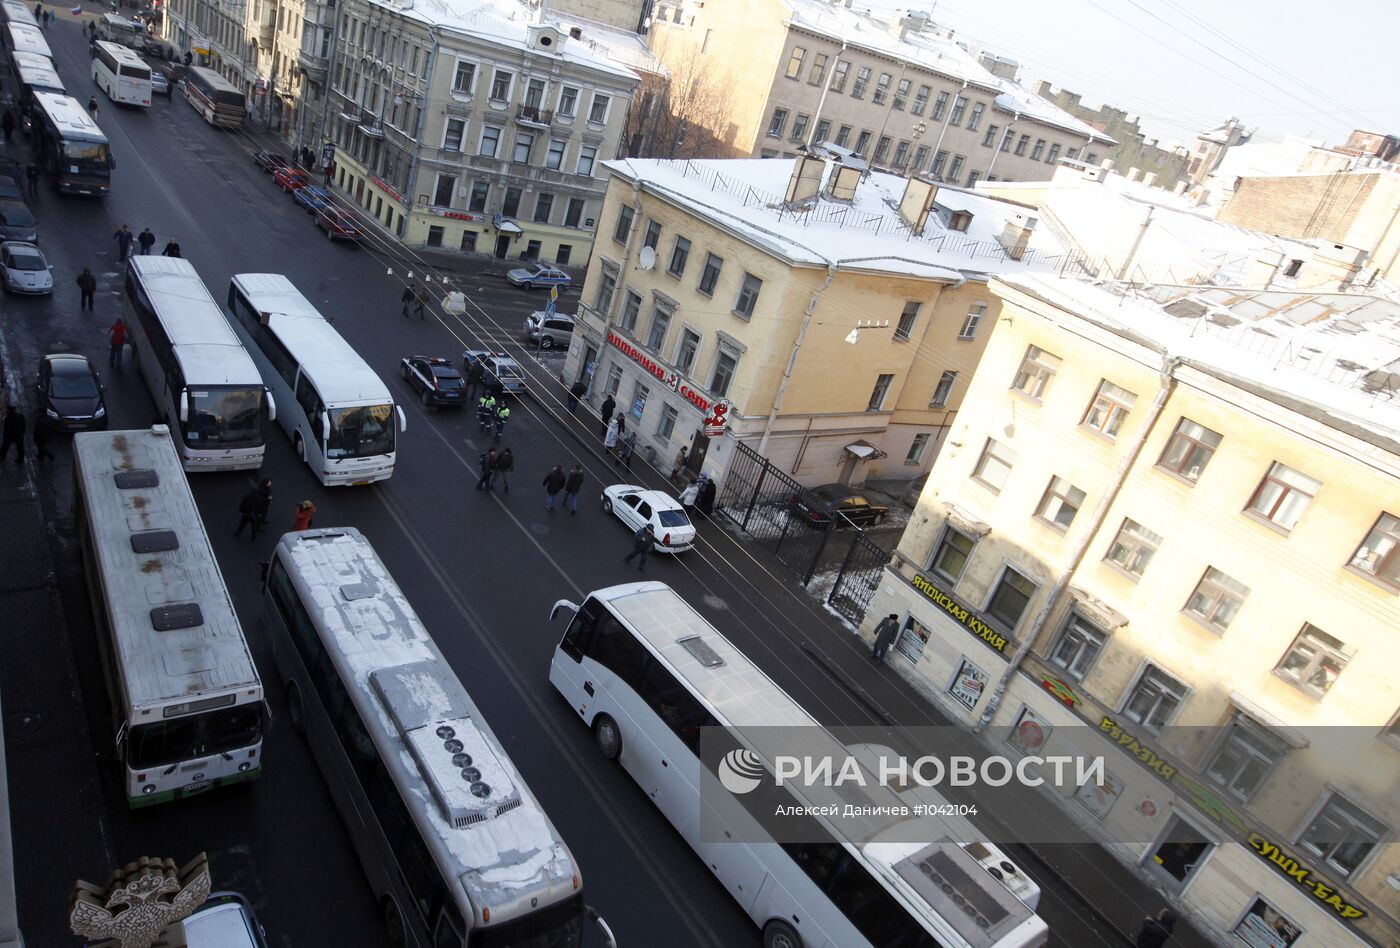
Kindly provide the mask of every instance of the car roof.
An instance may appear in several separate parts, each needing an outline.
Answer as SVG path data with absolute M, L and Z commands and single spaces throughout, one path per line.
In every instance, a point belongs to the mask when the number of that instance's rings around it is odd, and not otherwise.
M 0 184 L 8 183 L 12 185 L 17 185 L 16 179 L 14 177 L 6 175 L 0 175 Z
M 91 371 L 91 365 L 88 359 L 83 355 L 74 353 L 56 353 L 43 356 L 43 361 L 48 362 L 54 372 L 61 374 L 79 374 L 83 371 Z
M 821 495 L 835 497 L 853 497 L 851 496 L 864 497 L 859 491 L 847 485 L 836 483 L 832 483 L 818 486 L 812 489 L 814 493 Z
M 260 944 L 253 931 L 254 924 L 251 913 L 244 900 L 238 898 L 206 904 L 184 920 L 182 924 L 186 941 L 193 948 L 251 948 Z
M 636 494 L 642 499 L 650 503 L 654 508 L 683 509 L 679 501 L 675 498 L 663 491 L 650 489 L 636 485 L 619 484 L 610 486 L 608 490 L 628 494 Z

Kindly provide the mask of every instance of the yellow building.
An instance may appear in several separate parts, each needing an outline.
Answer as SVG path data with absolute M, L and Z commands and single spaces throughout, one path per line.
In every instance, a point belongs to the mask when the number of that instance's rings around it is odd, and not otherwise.
M 1395 944 L 1400 935 L 1400 849 L 1392 842 L 1400 821 L 1400 603 L 1400 306 L 1369 296 L 1180 286 L 1100 287 L 1063 278 L 1021 274 L 992 281 L 1003 307 L 953 429 L 867 615 L 867 628 L 890 613 L 903 623 L 889 663 L 946 711 L 1002 747 L 1007 734 L 1040 752 L 1103 754 L 1109 778 L 1104 786 L 1061 795 L 1060 804 L 1127 866 L 1146 877 L 1205 929 L 1226 940 L 1268 921 L 1289 938 L 1245 943 L 1313 948 Z
M 651 450 L 668 467 L 681 446 L 691 449 L 690 464 L 722 478 L 733 458 L 735 440 L 742 440 L 803 484 L 860 483 L 870 476 L 911 479 L 926 471 L 956 413 L 999 306 L 986 286 L 989 273 L 1059 265 L 1061 249 L 1025 206 L 814 158 L 802 160 L 659 161 L 630 159 L 607 164 L 611 176 L 564 375 L 567 382 L 586 381 L 594 405 L 611 395 L 638 436 L 638 451 Z M 704 431 L 719 406 L 727 436 L 711 439 Z

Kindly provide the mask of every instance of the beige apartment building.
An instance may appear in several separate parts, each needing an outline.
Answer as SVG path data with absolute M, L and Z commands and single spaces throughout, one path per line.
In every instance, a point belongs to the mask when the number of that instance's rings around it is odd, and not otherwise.
M 678 74 L 686 73 L 692 56 L 700 58 L 707 81 L 727 91 L 729 107 L 719 114 L 696 116 L 737 157 L 794 157 L 803 145 L 827 141 L 850 150 L 875 167 L 969 187 L 979 179 L 1032 180 L 1047 178 L 1061 156 L 1096 163 L 1114 140 L 1014 82 L 1015 63 L 991 55 L 975 56 L 956 44 L 951 33 L 917 13 L 897 22 L 822 0 L 712 0 L 696 3 L 658 1 L 651 42 L 658 56 Z
M 1400 410 L 1396 401 L 1399 305 L 1370 296 L 1189 286 L 1103 286 L 1035 273 L 992 280 L 1003 308 L 947 441 L 867 615 L 866 628 L 893 612 L 903 627 L 887 661 L 955 719 L 978 728 L 1000 752 L 1103 755 L 1105 784 L 1058 792 L 1057 800 L 1085 829 L 1222 943 L 1310 948 L 1392 947 L 1400 936 L 1400 846 L 1400 675 Z
M 631 159 L 609 163 L 608 191 L 563 380 L 587 382 L 594 406 L 610 395 L 638 437 L 638 451 L 667 467 L 683 445 L 693 468 L 723 479 L 740 440 L 802 483 L 861 483 L 868 477 L 913 478 L 927 470 L 960 404 L 999 306 L 986 285 L 990 273 L 1031 268 L 1052 269 L 1061 262 L 1061 247 L 1024 206 L 813 157 L 808 159 L 683 161 Z

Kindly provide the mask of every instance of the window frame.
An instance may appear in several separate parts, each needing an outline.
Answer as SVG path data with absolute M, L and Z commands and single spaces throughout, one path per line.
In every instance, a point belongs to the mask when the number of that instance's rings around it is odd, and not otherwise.
M 737 375 L 737 365 L 742 354 L 731 351 L 722 344 L 717 347 L 713 364 L 709 376 L 710 380 L 706 390 L 718 399 L 726 397 Z M 730 364 L 722 388 L 718 383 L 721 369 L 726 358 Z
M 644 343 L 645 347 L 659 353 L 663 352 L 665 344 L 675 312 L 675 307 L 658 299 L 653 304 L 653 314 Z
M 918 432 L 912 437 L 910 446 L 903 463 L 908 466 L 922 466 L 924 456 L 929 446 L 932 437 L 930 432 Z
M 1309 622 L 1305 622 L 1273 670 L 1276 676 L 1291 684 L 1304 694 L 1320 701 L 1327 695 L 1358 652 L 1355 647 L 1348 647 L 1345 643 Z M 1316 650 L 1296 674 L 1284 667 L 1306 637 Z M 1321 686 L 1312 684 L 1311 680 L 1324 670 L 1321 664 L 1328 659 L 1341 662 L 1332 680 Z M 1335 648 L 1327 641 L 1336 643 Z M 1308 633 L 1315 633 L 1311 638 Z
M 696 288 L 697 292 L 707 297 L 713 297 L 716 288 L 721 275 L 724 262 L 722 258 L 712 252 L 707 252 L 700 276 Z M 709 278 L 707 286 L 707 276 Z
M 828 55 L 824 53 L 818 53 L 814 55 L 812 65 L 809 71 L 807 81 L 809 85 L 820 85 L 825 78 L 828 59 Z
M 1080 427 L 1099 436 L 1112 440 L 1116 440 L 1124 422 L 1135 406 L 1137 395 L 1105 378 L 1101 378 L 1100 382 L 1082 418 Z M 1102 412 L 1101 416 L 1095 421 L 1096 413 Z
M 1159 734 L 1165 728 L 1179 715 L 1193 693 L 1190 685 L 1155 662 L 1145 659 L 1123 695 L 1116 712 L 1124 718 L 1135 723 L 1148 733 Z M 1180 693 L 1174 705 L 1158 724 L 1153 724 L 1154 713 L 1147 714 L 1142 717 L 1135 717 L 1129 708 L 1138 692 L 1154 672 L 1180 687 Z M 1165 692 L 1159 686 L 1157 700 L 1159 704 Z M 1156 710 L 1155 704 L 1152 710 Z
M 763 280 L 759 277 L 746 271 L 742 279 L 735 303 L 731 311 L 735 315 L 746 321 L 751 320 L 762 290 Z
M 478 145 L 478 156 L 495 160 L 499 160 L 500 146 L 504 130 L 501 126 L 483 125 Z M 494 133 L 489 139 L 492 143 L 492 150 L 489 154 L 483 150 L 488 138 L 488 133 Z
M 546 153 L 545 169 L 549 170 L 561 171 L 567 155 L 568 140 L 551 138 Z
M 587 119 L 589 125 L 606 126 L 611 110 L 612 96 L 605 93 L 595 91 L 590 101 L 590 107 Z M 600 98 L 603 103 L 603 114 L 601 119 L 594 118 Z
M 788 109 L 778 105 L 772 112 L 766 133 L 768 137 L 781 139 L 784 130 L 786 126 L 788 117 L 790 113 Z
M 996 494 L 1000 494 L 1019 456 L 1017 452 L 1005 443 L 989 436 L 986 440 L 970 475 L 971 479 Z M 1005 467 L 1005 473 L 1001 484 L 996 484 L 985 477 L 986 461 L 990 458 Z M 1009 459 L 993 452 L 993 447 L 1010 455 Z
M 1061 670 L 1070 680 L 1080 684 L 1090 675 L 1106 650 L 1112 636 L 1111 632 L 1101 629 L 1075 610 L 1071 609 L 1045 656 L 1046 663 Z M 1063 662 L 1060 657 L 1061 649 L 1073 639 L 1075 646 L 1074 655 Z M 1091 647 L 1087 660 L 1081 663 L 1081 656 Z M 1075 672 L 1082 663 L 1082 671 Z
M 613 241 L 625 247 L 630 238 L 635 219 L 635 209 L 630 205 L 625 203 L 620 205 L 612 236 Z
M 1042 585 L 1010 561 L 1004 561 L 994 582 L 990 584 L 980 612 L 997 628 L 1013 639 L 1020 624 L 1025 618 Z M 1018 593 L 1024 594 L 1026 598 L 1014 622 L 1009 623 L 993 611 L 993 606 L 1012 573 L 1030 585 L 1031 589 L 1029 593 L 1017 588 Z
M 619 313 L 617 326 L 630 335 L 635 335 L 635 330 L 640 318 L 640 310 L 645 301 L 643 296 L 629 286 L 623 288 L 624 301 Z
M 512 97 L 516 77 L 514 71 L 505 69 L 498 66 L 493 68 L 490 85 L 488 89 L 488 101 L 509 103 Z M 505 96 L 496 95 L 499 79 L 503 74 L 506 78 Z
M 1165 539 L 1130 517 L 1125 516 L 1105 552 L 1103 562 L 1135 582 L 1139 581 Z M 1119 562 L 1114 556 L 1115 550 L 1121 548 L 1127 551 L 1126 563 Z M 1135 569 L 1132 565 L 1139 561 L 1145 549 L 1147 558 L 1141 561 L 1141 566 Z
M 471 97 L 474 93 L 474 89 L 478 76 L 478 64 L 472 60 L 456 57 L 451 91 L 453 95 Z M 459 81 L 463 72 L 463 67 L 467 67 L 470 72 L 470 78 L 465 89 L 461 87 Z
M 1392 593 L 1400 593 L 1400 517 L 1382 510 L 1348 562 L 1347 568 Z M 1389 540 L 1390 548 L 1376 557 L 1376 570 L 1358 562 L 1369 550 L 1372 539 L 1378 535 Z M 1394 575 L 1388 576 L 1388 571 Z
M 971 305 L 957 338 L 961 340 L 972 340 L 976 338 L 977 331 L 986 315 L 989 304 L 985 301 L 974 301 Z
M 1038 404 L 1042 403 L 1046 393 L 1063 362 L 1062 358 L 1034 344 L 1029 344 L 1026 352 L 1012 381 L 1011 390 Z M 1053 360 L 1053 364 L 1040 360 L 1043 355 Z
M 1252 518 L 1288 535 L 1297 525 L 1323 486 L 1322 482 L 1275 459 L 1261 479 L 1243 511 Z M 1294 516 L 1290 524 L 1275 518 L 1284 510 L 1284 504 L 1296 493 L 1306 499 Z M 1284 488 L 1271 504 L 1268 513 L 1258 507 L 1266 489 L 1271 484 Z M 1302 488 L 1287 482 L 1277 475 L 1285 472 L 1314 483 L 1313 493 L 1309 494 Z
M 928 559 L 927 571 L 948 582 L 954 590 L 964 574 L 975 553 L 980 539 L 972 534 L 958 529 L 946 521 L 933 548 Z M 956 575 L 941 569 L 945 551 L 950 549 L 964 558 Z M 949 540 L 952 535 L 967 541 L 968 549 L 964 552 Z
M 576 161 L 575 174 L 592 177 L 595 170 L 598 152 L 597 146 L 585 145 L 580 146 L 579 154 Z
M 684 273 L 693 244 L 689 239 L 677 234 L 673 241 L 673 247 L 667 263 L 667 274 L 678 279 L 683 278 Z M 679 253 L 679 266 L 676 265 Z
M 1218 635 L 1223 635 L 1242 609 L 1252 591 L 1249 587 L 1224 571 L 1208 564 L 1181 610 L 1188 617 Z M 1222 607 L 1228 603 L 1233 604 L 1234 608 L 1223 624 L 1217 620 Z M 1193 603 L 1199 596 L 1206 599 L 1210 608 L 1203 610 L 1193 608 Z M 1232 583 L 1240 589 L 1233 588 Z
M 1223 440 L 1223 436 L 1182 414 L 1166 443 L 1154 467 L 1193 486 L 1197 483 Z M 1168 461 L 1168 457 L 1179 440 L 1189 443 L 1191 447 L 1182 453 L 1179 463 L 1174 469 Z M 1182 429 L 1188 424 L 1198 429 L 1206 435 L 1214 437 L 1216 442 L 1212 445 L 1193 434 L 1184 433 Z M 1200 451 L 1204 451 L 1204 459 L 1194 468 L 1196 472 L 1194 476 L 1185 472 L 1191 469 L 1188 465 L 1189 460 Z
M 878 373 L 876 381 L 866 408 L 866 412 L 880 412 L 884 410 L 884 402 L 888 399 L 895 377 L 895 373 Z
M 798 81 L 804 68 L 807 51 L 806 47 L 792 46 L 785 69 L 785 78 Z
M 1045 525 L 1058 532 L 1064 533 L 1068 531 L 1086 499 L 1086 492 L 1076 487 L 1066 478 L 1053 474 L 1037 506 L 1034 516 Z M 1068 519 L 1062 522 L 1058 517 L 1066 510 L 1070 511 Z M 1047 516 L 1053 504 L 1055 508 L 1055 517 Z M 1074 497 L 1078 494 L 1077 503 Z
M 1240 802 L 1247 803 L 1258 794 L 1290 749 L 1286 741 L 1270 732 L 1268 728 L 1236 709 L 1215 742 L 1201 768 L 1201 774 L 1214 785 Z M 1238 786 L 1239 777 L 1245 773 L 1251 761 L 1266 762 L 1266 766 L 1253 785 L 1244 790 Z M 1231 774 L 1215 771 L 1223 755 L 1237 745 L 1243 749 L 1235 754 Z M 1270 757 L 1267 752 L 1272 749 L 1276 756 Z M 1236 735 L 1244 735 L 1237 744 Z
M 1299 848 L 1315 856 L 1340 877 L 1345 880 L 1364 871 L 1384 843 L 1394 835 L 1392 828 L 1365 808 L 1354 802 L 1338 789 L 1328 786 L 1316 809 L 1303 824 L 1294 841 Z M 1361 817 L 1374 823 L 1380 830 L 1373 842 L 1367 844 L 1367 851 L 1349 870 L 1332 857 L 1344 843 L 1318 845 L 1306 840 L 1309 833 L 1337 800 L 1358 813 Z M 1355 825 L 1360 823 L 1354 816 L 1348 821 Z
M 934 408 L 946 408 L 950 397 L 956 384 L 959 373 L 955 370 L 944 370 L 941 375 L 930 400 L 929 407 Z

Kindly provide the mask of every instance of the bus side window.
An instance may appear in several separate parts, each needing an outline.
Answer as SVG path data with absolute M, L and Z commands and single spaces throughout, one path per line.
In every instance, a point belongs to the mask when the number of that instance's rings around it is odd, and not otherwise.
M 590 597 L 575 614 L 568 627 L 561 643 L 561 649 L 576 661 L 581 661 L 582 657 L 590 651 L 598 618 L 603 610 L 598 600 Z
M 609 611 L 604 613 L 597 623 L 589 655 L 596 661 L 616 674 L 621 681 L 636 690 L 640 684 L 643 672 L 650 656 L 644 645 Z

